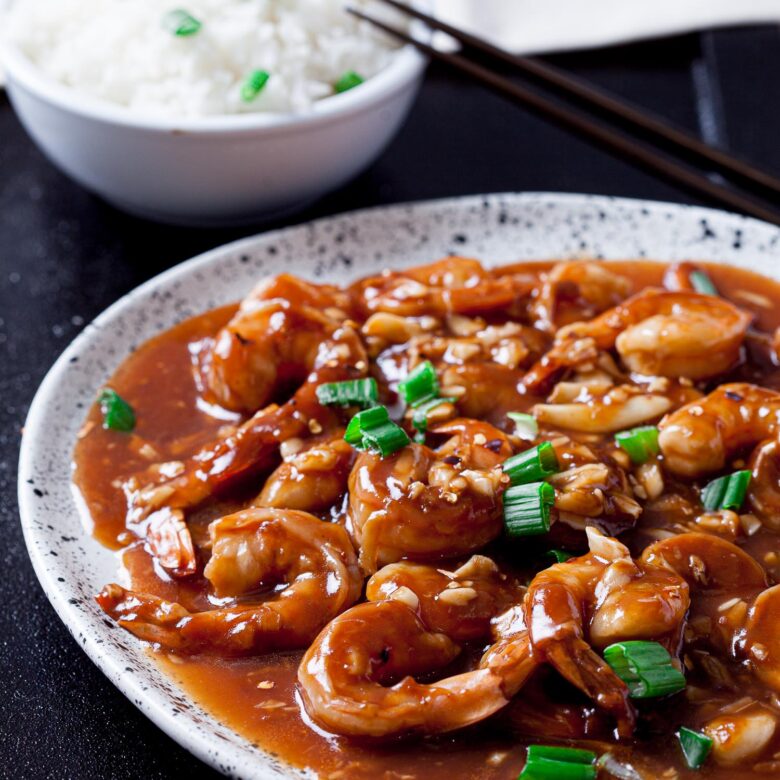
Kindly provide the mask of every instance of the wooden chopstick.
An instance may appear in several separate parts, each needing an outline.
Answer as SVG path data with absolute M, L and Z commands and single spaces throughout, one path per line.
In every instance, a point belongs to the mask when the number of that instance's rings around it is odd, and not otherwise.
M 429 27 L 446 33 L 464 45 L 505 63 L 527 76 L 592 110 L 597 110 L 603 115 L 636 132 L 656 144 L 673 152 L 679 157 L 698 163 L 706 162 L 715 170 L 727 176 L 745 188 L 771 198 L 780 196 L 780 179 L 757 169 L 748 163 L 705 143 L 698 138 L 666 122 L 646 111 L 637 108 L 555 67 L 530 58 L 519 56 L 498 47 L 483 39 L 451 25 L 397 0 L 379 0 L 424 23 Z
M 664 178 L 712 202 L 780 226 L 780 213 L 713 181 L 688 167 L 667 157 L 616 131 L 513 82 L 461 56 L 441 51 L 382 21 L 353 7 L 347 7 L 348 12 L 372 24 L 392 36 L 414 46 L 428 56 L 444 63 L 468 75 L 502 95 L 567 129 L 572 130 L 641 168 Z

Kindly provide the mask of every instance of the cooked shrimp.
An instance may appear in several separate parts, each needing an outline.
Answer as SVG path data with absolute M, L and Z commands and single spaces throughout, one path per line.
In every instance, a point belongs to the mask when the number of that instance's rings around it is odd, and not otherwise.
M 774 436 L 780 429 L 780 393 L 748 383 L 733 383 L 720 386 L 704 398 L 692 402 L 669 415 L 660 424 L 659 444 L 667 468 L 676 473 L 692 477 L 703 475 L 723 469 L 736 453 Z
M 739 645 L 741 651 L 748 660 L 753 671 L 762 681 L 776 692 L 780 694 L 780 632 L 777 627 L 780 620 L 780 585 L 776 585 L 761 592 L 754 600 L 748 612 L 745 630 Z
M 758 516 L 766 527 L 776 532 L 780 532 L 780 442 L 776 438 L 762 442 L 754 451 L 748 464 L 753 476 L 747 490 L 747 500 L 751 508 Z
M 145 538 L 148 549 L 157 560 L 161 566 L 175 577 L 189 576 L 197 572 L 197 556 L 191 534 L 185 521 L 183 512 L 166 507 L 152 513 L 142 524 L 144 529 L 141 535 Z
M 430 630 L 413 609 L 400 601 L 392 599 L 358 605 L 330 622 L 304 655 L 297 675 L 307 712 L 319 723 L 329 730 L 343 735 L 381 737 L 413 732 L 430 734 L 451 731 L 481 721 L 506 705 L 509 700 L 503 690 L 500 677 L 488 669 L 482 668 L 427 684 L 417 682 L 414 677 L 431 673 L 445 667 L 457 657 L 461 649 L 444 634 Z
M 534 327 L 553 333 L 560 327 L 576 320 L 589 319 L 624 300 L 631 290 L 631 283 L 627 278 L 608 270 L 600 262 L 586 261 L 569 261 L 555 264 L 550 270 L 542 275 L 542 281 L 530 307 L 535 317 Z
M 721 298 L 689 292 L 672 292 L 648 288 L 590 321 L 571 324 L 558 331 L 554 347 L 529 373 L 525 380 L 526 386 L 535 392 L 547 385 L 563 371 L 593 360 L 593 350 L 607 350 L 615 348 L 628 369 L 643 375 L 703 379 L 717 376 L 732 367 L 739 360 L 739 351 L 753 316 Z
M 679 293 L 651 289 L 644 291 L 587 323 L 576 324 L 559 333 L 560 338 L 583 337 L 588 336 L 594 339 L 600 349 L 616 348 L 624 363 L 633 371 L 648 375 L 704 379 L 723 373 L 738 361 L 740 347 L 753 316 L 721 298 L 689 292 Z
M 465 419 L 457 419 L 432 429 L 431 434 L 449 437 L 436 451 L 422 444 L 412 444 L 385 458 L 368 451 L 359 454 L 349 480 L 349 529 L 360 551 L 360 562 L 366 572 L 373 572 L 380 566 L 406 558 L 413 560 L 431 560 L 468 554 L 480 548 L 500 534 L 502 526 L 500 497 L 508 481 L 499 466 L 513 452 L 506 435 L 488 423 Z
M 524 625 L 509 622 L 495 633 L 497 639 L 474 670 L 428 684 L 418 683 L 413 677 L 443 669 L 460 654 L 459 642 L 487 637 L 492 619 L 509 604 L 519 604 L 523 593 L 517 584 L 501 575 L 494 563 L 483 556 L 474 556 L 454 573 L 409 563 L 393 564 L 370 579 L 367 592 L 369 599 L 381 599 L 354 607 L 331 622 L 305 654 L 297 675 L 307 710 L 314 719 L 335 733 L 381 737 L 412 732 L 429 734 L 446 732 L 477 723 L 505 706 L 524 684 L 538 664 L 531 654 Z
M 684 578 L 695 595 L 694 607 L 706 608 L 713 603 L 718 604 L 733 597 L 735 607 L 743 596 L 749 601 L 766 588 L 767 580 L 765 571 L 753 558 L 733 543 L 718 536 L 696 532 L 680 534 L 654 543 L 643 550 L 640 561 L 656 566 L 666 568 Z M 715 631 L 708 632 L 706 639 L 731 652 L 736 637 L 741 632 L 745 616 L 745 603 L 741 609 L 719 611 Z
M 524 591 L 513 579 L 501 573 L 493 561 L 485 556 L 475 555 L 455 571 L 406 562 L 394 563 L 382 568 L 368 580 L 365 596 L 372 602 L 390 598 L 399 599 L 418 611 L 423 621 L 431 630 L 443 633 L 458 643 L 488 637 L 492 619 L 513 605 L 522 602 Z
M 765 571 L 752 557 L 735 545 L 721 538 L 707 534 L 687 533 L 657 542 L 645 549 L 642 560 L 655 565 L 664 566 L 682 576 L 695 594 L 706 614 L 713 612 L 707 608 L 714 604 L 718 620 L 706 622 L 713 627 L 700 637 L 729 655 L 744 658 L 753 672 L 776 692 L 780 692 L 780 636 L 776 630 L 780 613 L 780 586 L 767 587 L 767 577 Z
M 384 274 L 361 280 L 350 289 L 366 313 L 386 312 L 407 316 L 479 313 L 499 309 L 510 309 L 521 300 L 530 296 L 536 279 L 531 275 L 509 274 L 497 277 L 483 267 L 478 260 L 459 257 L 449 257 L 428 265 Z
M 314 512 L 325 510 L 337 504 L 347 491 L 349 474 L 355 458 L 355 450 L 343 440 L 343 430 L 339 429 L 335 434 L 309 444 L 300 439 L 293 439 L 283 443 L 281 449 L 287 452 L 283 462 L 267 479 L 262 490 L 251 505 L 293 509 Z
M 311 371 L 334 362 L 344 365 L 355 365 L 367 359 L 358 333 L 347 319 L 348 296 L 335 287 L 314 285 L 288 275 L 282 275 L 262 284 L 242 302 L 240 309 L 212 342 L 202 346 L 198 354 L 198 368 L 206 400 L 231 410 L 251 414 L 270 402 L 279 391 L 300 384 Z
M 280 407 L 275 405 L 259 411 L 230 435 L 204 447 L 186 461 L 177 463 L 175 469 L 164 462 L 126 481 L 124 488 L 128 503 L 128 522 L 137 524 L 159 508 L 188 509 L 196 506 L 228 485 L 268 469 L 273 465 L 281 442 L 340 427 L 336 412 L 319 404 L 316 395 L 316 387 L 321 383 L 353 378 L 361 374 L 338 366 L 323 368 L 312 374 L 290 401 Z
M 128 591 L 118 585 L 108 585 L 97 598 L 101 607 L 122 626 L 141 639 L 158 644 L 167 649 L 185 653 L 214 653 L 228 655 L 248 655 L 306 646 L 328 621 L 355 602 L 360 595 L 362 580 L 351 543 L 342 527 L 321 521 L 304 512 L 266 508 L 245 510 L 214 521 L 210 526 L 212 556 L 204 571 L 217 597 L 247 596 L 262 587 L 286 586 L 261 603 L 236 602 L 233 606 L 200 612 L 190 612 L 182 606 L 151 595 Z
M 665 270 L 663 278 L 663 285 L 665 289 L 675 292 L 696 292 L 695 288 L 691 279 L 691 274 L 701 270 L 696 264 L 687 261 L 672 264 Z
M 689 603 L 687 584 L 681 577 L 660 567 L 633 561 L 627 547 L 589 527 L 588 532 L 591 553 L 542 570 L 530 584 L 526 599 L 526 620 L 533 650 L 617 719 L 619 734 L 629 736 L 633 729 L 635 717 L 626 686 L 590 645 L 601 648 L 614 642 L 630 639 L 652 639 L 663 642 L 671 652 L 677 652 Z

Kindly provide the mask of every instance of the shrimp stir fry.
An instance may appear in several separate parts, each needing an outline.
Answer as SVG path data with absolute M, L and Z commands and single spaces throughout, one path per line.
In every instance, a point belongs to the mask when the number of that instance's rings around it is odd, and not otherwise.
M 305 722 L 349 751 L 354 738 L 415 742 L 469 727 L 470 739 L 564 742 L 603 754 L 601 766 L 616 777 L 682 776 L 694 765 L 681 750 L 669 751 L 683 726 L 706 743 L 711 777 L 749 777 L 780 772 L 780 285 L 718 266 L 637 262 L 524 263 L 492 270 L 471 258 L 451 257 L 421 267 L 392 270 L 342 286 L 310 283 L 285 273 L 258 285 L 241 304 L 170 340 L 170 354 L 143 350 L 117 375 L 117 393 L 127 392 L 139 426 L 132 433 L 89 427 L 77 449 L 78 478 L 89 506 L 120 520 L 131 582 L 106 586 L 98 605 L 125 630 L 169 655 L 279 664 L 275 651 L 297 652 L 296 699 L 279 703 L 286 711 L 303 707 Z M 155 415 L 133 372 L 170 360 L 181 371 L 170 405 Z M 112 450 L 98 461 L 79 461 L 80 450 Z

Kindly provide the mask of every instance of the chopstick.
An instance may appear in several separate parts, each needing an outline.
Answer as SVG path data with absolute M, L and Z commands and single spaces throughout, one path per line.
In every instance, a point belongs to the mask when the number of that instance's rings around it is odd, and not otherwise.
M 451 25 L 397 0 L 379 0 L 424 23 L 429 27 L 448 34 L 464 45 L 509 65 L 525 75 L 558 92 L 638 133 L 657 144 L 673 151 L 679 156 L 693 161 L 709 163 L 713 169 L 739 182 L 743 186 L 770 197 L 780 196 L 780 179 L 757 169 L 748 163 L 705 143 L 698 138 L 666 122 L 646 111 L 637 108 L 555 67 L 531 58 L 522 57 L 500 48 L 483 39 Z
M 509 80 L 462 56 L 441 51 L 382 21 L 353 7 L 348 7 L 347 11 L 398 39 L 414 46 L 426 55 L 468 75 L 489 88 L 566 129 L 572 130 L 641 168 L 666 179 L 707 200 L 780 226 L 780 213 L 709 179 L 704 175 L 645 146 L 639 142 L 572 109 L 555 102 Z M 382 0 L 405 11 L 411 9 L 393 0 Z M 449 30 L 456 30 L 448 25 Z

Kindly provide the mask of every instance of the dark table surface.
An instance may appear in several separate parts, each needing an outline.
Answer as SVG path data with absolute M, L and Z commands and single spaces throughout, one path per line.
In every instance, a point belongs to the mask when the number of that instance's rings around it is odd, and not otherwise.
M 43 595 L 27 557 L 18 518 L 15 479 L 21 429 L 34 392 L 49 366 L 82 327 L 118 297 L 157 273 L 197 253 L 256 231 L 257 227 L 203 232 L 158 226 L 119 213 L 67 180 L 44 159 L 22 130 L 4 94 L 0 93 L 0 521 L 3 533 L 0 579 L 0 778 L 157 778 L 183 775 L 208 777 L 215 775 L 146 720 L 87 659 L 65 629 Z M 609 156 L 437 68 L 432 68 L 409 122 L 382 158 L 358 179 L 289 222 L 366 206 L 490 191 L 529 190 L 588 192 L 696 203 L 690 196 Z M 766 27 L 706 33 L 595 52 L 555 57 L 554 61 L 774 171 L 780 173 L 780 30 Z

